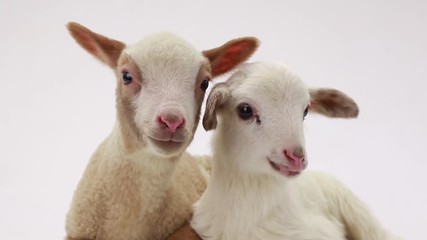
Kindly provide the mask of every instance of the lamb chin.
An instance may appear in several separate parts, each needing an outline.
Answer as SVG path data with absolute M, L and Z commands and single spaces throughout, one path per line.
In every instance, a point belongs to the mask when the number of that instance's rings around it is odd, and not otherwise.
M 162 155 L 168 155 L 166 156 L 174 155 L 174 153 L 178 153 L 182 151 L 183 148 L 187 147 L 188 144 L 185 142 L 165 141 L 156 140 L 152 138 L 149 138 L 149 140 L 151 144 L 156 150 L 156 152 L 160 153 Z

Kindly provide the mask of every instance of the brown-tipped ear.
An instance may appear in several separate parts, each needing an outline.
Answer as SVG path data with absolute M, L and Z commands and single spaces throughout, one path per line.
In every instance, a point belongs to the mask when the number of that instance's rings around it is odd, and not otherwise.
M 117 62 L 120 55 L 125 46 L 125 44 L 119 41 L 112 39 L 106 37 L 99 34 L 95 33 L 83 26 L 79 24 L 74 22 L 67 23 L 67 28 L 74 39 L 76 40 L 79 45 L 102 62 L 113 68 L 117 67 Z
M 232 40 L 219 47 L 213 49 L 202 51 L 203 55 L 210 61 L 212 72 L 213 77 L 220 75 L 229 71 L 241 63 L 245 61 L 255 52 L 259 45 L 258 39 L 254 37 L 245 37 Z
M 334 89 L 310 89 L 310 105 L 309 110 L 332 118 L 355 118 L 358 116 L 359 110 L 358 106 L 355 101 L 344 93 L 338 90 Z
M 216 128 L 217 125 L 216 108 L 221 106 L 226 103 L 230 95 L 230 91 L 225 83 L 219 83 L 213 88 L 208 97 L 202 124 L 205 130 L 208 131 Z

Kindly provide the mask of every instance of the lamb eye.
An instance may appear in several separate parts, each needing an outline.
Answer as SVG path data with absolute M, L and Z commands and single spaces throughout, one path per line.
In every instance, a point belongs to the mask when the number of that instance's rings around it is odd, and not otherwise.
M 205 78 L 202 82 L 200 86 L 201 90 L 205 92 L 207 89 L 209 85 L 209 78 Z
M 303 119 L 306 119 L 306 117 L 308 113 L 308 107 L 306 107 L 306 109 L 304 111 Z
M 248 104 L 240 104 L 238 107 L 238 113 L 240 118 L 244 120 L 246 120 L 250 119 L 253 115 L 253 111 L 250 105 Z
M 124 85 L 128 85 L 128 84 L 132 83 L 133 78 L 131 74 L 129 72 L 125 71 L 123 71 L 122 74 L 122 78 Z

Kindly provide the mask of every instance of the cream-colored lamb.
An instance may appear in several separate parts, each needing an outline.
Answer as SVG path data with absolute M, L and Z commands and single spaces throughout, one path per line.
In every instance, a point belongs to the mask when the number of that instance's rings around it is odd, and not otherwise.
M 208 187 L 196 205 L 191 225 L 203 239 L 216 240 L 384 240 L 393 239 L 381 226 L 362 202 L 347 188 L 332 176 L 317 172 L 303 172 L 307 165 L 308 159 L 304 146 L 303 121 L 308 111 L 315 112 L 331 117 L 346 118 L 355 118 L 358 114 L 358 108 L 355 102 L 343 93 L 333 89 L 308 89 L 301 80 L 283 65 L 270 63 L 257 63 L 246 65 L 226 82 L 216 85 L 209 94 L 203 123 L 206 130 L 215 129 L 213 143 L 213 169 Z
M 76 23 L 69 23 L 68 28 L 71 34 L 83 48 L 113 70 L 117 78 L 116 101 L 117 121 L 110 135 L 105 139 L 94 153 L 76 190 L 66 220 L 67 240 L 148 240 L 165 239 L 182 226 L 191 218 L 193 203 L 198 200 L 206 185 L 206 175 L 198 161 L 184 151 L 192 140 L 199 121 L 201 103 L 211 78 L 226 72 L 247 59 L 257 49 L 258 41 L 254 38 L 244 38 L 232 40 L 218 48 L 200 52 L 179 37 L 168 33 L 163 33 L 152 35 L 133 45 L 127 46 L 123 43 L 100 35 Z

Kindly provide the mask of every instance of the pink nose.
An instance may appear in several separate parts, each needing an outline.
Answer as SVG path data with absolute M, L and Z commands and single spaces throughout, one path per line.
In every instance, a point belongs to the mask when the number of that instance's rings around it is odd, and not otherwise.
M 298 147 L 296 149 L 290 150 L 285 149 L 284 152 L 284 153 L 288 160 L 290 170 L 297 171 L 301 171 L 305 168 L 304 163 L 305 159 L 304 158 L 304 151 L 302 148 Z
M 159 123 L 164 125 L 168 128 L 171 133 L 175 133 L 178 128 L 183 127 L 185 122 L 183 117 L 178 115 L 172 114 L 163 114 L 158 117 L 158 121 Z

